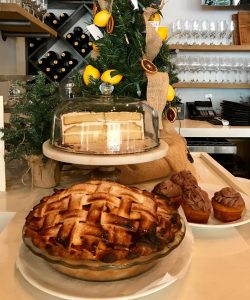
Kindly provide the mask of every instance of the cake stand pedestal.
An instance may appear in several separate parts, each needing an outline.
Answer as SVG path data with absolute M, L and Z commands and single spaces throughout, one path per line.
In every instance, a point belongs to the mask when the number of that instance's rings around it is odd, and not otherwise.
M 120 180 L 119 179 L 119 175 L 115 166 L 119 165 L 136 164 L 142 163 L 149 162 L 165 157 L 168 151 L 168 145 L 163 141 L 161 141 L 159 146 L 151 150 L 145 152 L 132 154 L 99 155 L 74 153 L 63 151 L 51 145 L 48 139 L 43 145 L 43 153 L 45 156 L 54 160 L 77 165 L 96 166 L 100 166 L 99 173 L 94 176 L 96 178 L 108 179 L 116 181 Z

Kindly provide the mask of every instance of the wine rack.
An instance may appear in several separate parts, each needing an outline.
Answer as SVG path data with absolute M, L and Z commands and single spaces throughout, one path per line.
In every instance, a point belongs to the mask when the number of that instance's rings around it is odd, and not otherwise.
M 59 2 L 54 0 L 48 0 L 48 12 L 46 16 L 45 23 L 58 32 L 56 38 L 38 38 L 34 37 L 30 38 L 26 38 L 26 67 L 28 76 L 36 74 L 40 71 L 44 72 L 49 81 L 56 81 L 60 82 L 72 75 L 73 70 L 79 70 L 86 65 L 86 59 L 92 50 L 92 42 L 90 36 L 86 30 L 86 26 L 91 23 L 93 3 L 92 1 L 77 1 L 64 0 Z M 72 36 L 72 42 L 67 36 Z

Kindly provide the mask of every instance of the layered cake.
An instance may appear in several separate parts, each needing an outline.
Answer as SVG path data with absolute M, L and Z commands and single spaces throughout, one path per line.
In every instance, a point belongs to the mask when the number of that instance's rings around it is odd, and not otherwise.
M 64 151 L 73 153 L 102 155 L 111 154 L 128 154 L 141 153 L 160 146 L 159 135 L 158 116 L 157 112 L 143 101 L 133 101 L 137 99 L 122 97 L 104 97 L 100 96 L 87 98 L 83 97 L 75 100 L 66 101 L 60 104 L 54 113 L 53 118 L 50 142 L 52 146 Z
M 88 143 L 105 142 L 109 145 L 122 143 L 122 141 L 139 140 L 144 139 L 144 129 L 143 114 L 136 112 L 74 112 L 61 115 L 62 129 L 62 145 L 82 145 Z

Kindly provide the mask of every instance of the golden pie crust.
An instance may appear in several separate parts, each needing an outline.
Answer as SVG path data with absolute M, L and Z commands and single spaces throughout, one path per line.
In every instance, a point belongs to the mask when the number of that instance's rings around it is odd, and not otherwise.
M 28 242 L 42 253 L 47 254 L 49 258 L 53 257 L 70 264 L 76 265 L 88 261 L 108 264 L 113 263 L 117 265 L 140 258 L 149 257 L 156 253 L 162 253 L 175 239 L 176 234 L 183 228 L 180 216 L 176 210 L 167 205 L 165 200 L 151 193 L 132 187 L 128 187 L 111 181 L 94 180 L 74 185 L 67 189 L 55 191 L 53 195 L 44 197 L 33 209 L 28 215 L 23 230 L 23 236 L 26 246 Z M 62 269 L 59 265 L 57 269 Z

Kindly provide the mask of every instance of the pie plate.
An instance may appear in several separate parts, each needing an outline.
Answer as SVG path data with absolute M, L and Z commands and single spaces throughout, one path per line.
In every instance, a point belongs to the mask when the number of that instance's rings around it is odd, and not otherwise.
M 160 260 L 161 261 L 148 271 L 138 276 L 128 279 L 112 282 L 94 282 L 81 280 L 72 278 L 54 270 L 45 260 L 38 256 L 33 254 L 24 244 L 21 245 L 16 262 L 16 266 L 25 279 L 32 285 L 42 291 L 55 296 L 65 299 L 73 300 L 82 299 L 133 299 L 148 295 L 160 290 L 172 284 L 177 280 L 183 277 L 186 273 L 191 262 L 193 237 L 190 229 L 187 228 L 185 236 L 181 244 L 168 255 Z
M 174 240 L 168 243 L 161 251 L 155 252 L 149 255 L 144 255 L 130 259 L 123 259 L 108 263 L 97 260 L 84 259 L 80 260 L 72 260 L 51 255 L 47 252 L 36 247 L 32 242 L 30 238 L 23 237 L 24 244 L 33 254 L 42 258 L 53 268 L 62 273 L 78 279 L 81 279 L 93 281 L 113 281 L 133 277 L 142 273 L 150 269 L 162 259 L 167 256 L 182 243 L 184 237 L 186 232 L 186 225 L 184 219 L 180 216 L 181 227 L 175 234 Z

